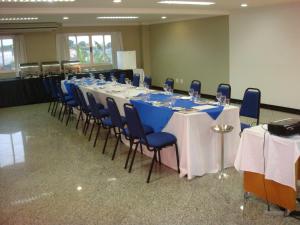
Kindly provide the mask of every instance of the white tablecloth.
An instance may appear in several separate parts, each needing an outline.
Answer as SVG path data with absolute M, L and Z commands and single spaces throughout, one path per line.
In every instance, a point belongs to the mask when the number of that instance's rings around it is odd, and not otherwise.
M 297 135 L 287 138 L 271 135 L 268 131 L 261 126 L 257 126 L 252 128 L 244 130 L 242 136 L 237 155 L 234 165 L 237 170 L 242 171 L 247 171 L 262 174 L 264 174 L 266 179 L 275 181 L 279 183 L 293 188 L 296 190 L 295 164 L 300 156 L 300 135 Z
M 214 173 L 220 170 L 221 146 L 221 139 L 220 134 L 216 134 L 211 130 L 211 126 L 223 123 L 234 126 L 234 129 L 231 133 L 225 134 L 225 150 L 224 163 L 225 167 L 231 167 L 233 166 L 240 139 L 239 135 L 240 129 L 239 108 L 232 106 L 226 106 L 217 120 L 213 120 L 206 112 L 199 112 L 186 114 L 175 112 L 166 126 L 163 131 L 169 132 L 173 134 L 177 137 L 180 157 L 180 162 L 181 176 L 187 175 L 189 180 L 195 176 L 201 176 L 207 173 Z M 129 102 L 128 96 L 132 97 L 144 91 L 143 90 L 129 89 L 125 92 L 123 91 L 118 93 L 109 91 L 116 89 L 113 86 L 106 89 L 101 89 L 91 86 L 81 86 L 81 89 L 86 96 L 86 92 L 91 92 L 99 103 L 106 105 L 106 97 L 110 96 L 114 98 L 119 108 L 121 114 L 124 115 L 123 104 Z M 161 152 L 162 163 L 171 168 L 176 169 L 176 156 L 174 147 L 169 147 Z M 153 154 L 148 152 L 148 155 Z

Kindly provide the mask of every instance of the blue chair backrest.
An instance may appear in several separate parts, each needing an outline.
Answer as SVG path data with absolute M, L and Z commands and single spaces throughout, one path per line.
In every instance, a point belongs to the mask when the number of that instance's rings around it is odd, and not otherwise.
M 231 97 L 231 86 L 228 84 L 219 84 L 217 91 L 217 92 L 221 92 L 223 96 L 226 96 L 226 99 L 230 99 Z
M 113 126 L 117 127 L 121 129 L 123 129 L 123 125 L 121 116 L 118 108 L 116 103 L 114 99 L 110 97 L 107 97 L 106 102 L 107 100 L 107 105 L 110 116 Z
M 68 95 L 72 97 L 73 98 L 74 98 L 73 93 L 71 89 L 71 83 L 64 82 L 64 85 L 66 89 Z
M 58 96 L 62 102 L 65 102 L 65 97 L 63 96 L 65 96 L 61 87 L 61 84 L 60 83 L 56 83 L 56 87 L 58 92 Z
M 244 95 L 240 110 L 240 115 L 243 116 L 252 118 L 257 119 L 257 124 L 259 124 L 260 108 L 261 97 L 261 93 L 259 89 L 253 88 L 249 88 L 245 91 Z
M 125 84 L 126 74 L 122 74 L 124 73 L 120 74 L 118 81 L 118 83 Z
M 144 80 L 144 84 L 145 83 L 150 87 L 152 84 L 152 78 L 148 76 L 145 76 Z
M 166 84 L 173 89 L 174 89 L 174 80 L 171 78 L 167 78 L 165 82 L 165 84 Z
M 78 97 L 80 104 L 81 107 L 83 111 L 87 113 L 88 112 L 90 112 L 90 110 L 87 104 L 83 94 L 79 87 L 77 86 L 75 86 L 77 91 Z
M 99 109 L 100 111 L 99 104 L 97 104 L 97 103 L 94 96 L 91 93 L 87 92 L 87 94 L 86 92 L 87 96 L 91 112 L 93 116 L 99 119 L 101 119 L 101 115 Z M 104 109 L 104 106 L 103 107 Z
M 190 88 L 194 90 L 194 92 L 198 92 L 198 94 L 201 94 L 201 82 L 198 80 L 193 80 L 191 83 Z
M 147 141 L 141 121 L 137 111 L 134 107 L 133 105 L 127 103 L 125 104 L 124 105 L 124 110 L 126 118 L 128 128 L 131 136 L 134 137 Z
M 139 87 L 140 81 L 140 76 L 138 74 L 134 74 L 133 77 L 132 85 L 136 87 Z
M 80 105 L 80 100 L 76 89 L 76 85 L 72 83 L 70 83 L 69 86 L 70 86 L 70 90 L 72 94 L 71 96 L 72 96 L 74 101 L 75 101 L 76 104 Z

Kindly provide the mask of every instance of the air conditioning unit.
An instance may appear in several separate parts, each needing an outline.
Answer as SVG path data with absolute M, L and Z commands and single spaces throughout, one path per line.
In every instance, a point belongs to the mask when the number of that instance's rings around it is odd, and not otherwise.
M 4 34 L 7 33 L 12 34 L 30 32 L 39 32 L 52 31 L 57 29 L 61 27 L 61 24 L 52 22 L 48 22 L 50 23 L 17 23 L 11 24 L 5 23 L 1 24 L 0 22 L 0 34 Z

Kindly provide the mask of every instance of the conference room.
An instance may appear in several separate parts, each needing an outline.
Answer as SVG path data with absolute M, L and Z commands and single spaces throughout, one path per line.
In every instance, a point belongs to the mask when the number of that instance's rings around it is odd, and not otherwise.
M 216 225 L 251 224 L 300 224 L 300 104 L 298 91 L 300 82 L 300 2 L 296 0 L 173 0 L 0 0 L 0 224 L 79 224 L 211 224 Z

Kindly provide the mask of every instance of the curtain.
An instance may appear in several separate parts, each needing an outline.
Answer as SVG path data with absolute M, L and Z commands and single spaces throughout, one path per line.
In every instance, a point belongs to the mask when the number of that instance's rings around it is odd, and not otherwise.
M 117 51 L 123 51 L 123 44 L 122 33 L 120 32 L 113 32 L 112 34 L 111 32 L 112 42 L 112 46 L 113 62 L 113 68 L 116 69 L 117 67 Z
M 19 76 L 20 68 L 20 64 L 22 63 L 26 63 L 27 61 L 27 57 L 26 53 L 25 42 L 24 35 L 15 35 L 13 38 L 14 52 L 15 64 L 16 70 L 16 74 L 17 78 Z
M 56 37 L 56 49 L 57 59 L 58 61 L 69 60 L 70 56 L 69 58 L 68 40 L 68 35 L 66 34 L 57 34 Z

